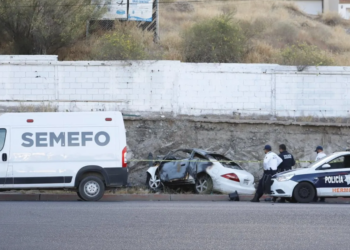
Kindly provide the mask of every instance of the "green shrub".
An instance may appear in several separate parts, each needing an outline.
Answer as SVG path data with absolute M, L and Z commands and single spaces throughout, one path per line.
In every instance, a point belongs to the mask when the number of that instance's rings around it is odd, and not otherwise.
M 244 51 L 245 38 L 241 29 L 238 23 L 232 21 L 231 15 L 223 15 L 194 25 L 183 33 L 183 50 L 185 61 L 190 62 L 226 63 L 239 62 Z
M 146 38 L 143 33 L 143 31 L 135 26 L 126 24 L 122 24 L 117 26 L 116 30 L 107 33 L 101 37 L 95 45 L 92 51 L 92 58 L 95 60 L 140 60 L 145 59 L 146 55 L 145 48 L 146 50 L 144 39 Z
M 333 65 L 333 60 L 326 55 L 324 51 L 320 50 L 317 46 L 309 45 L 305 43 L 297 43 L 299 44 L 288 46 L 282 50 L 282 64 L 287 65 L 292 65 L 297 66 L 298 71 L 302 71 L 309 66 L 324 66 Z

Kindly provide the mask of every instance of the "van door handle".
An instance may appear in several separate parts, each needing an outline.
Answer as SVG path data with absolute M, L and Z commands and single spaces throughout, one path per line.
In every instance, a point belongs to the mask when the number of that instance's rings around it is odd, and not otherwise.
M 6 162 L 7 160 L 7 155 L 8 154 L 4 153 L 2 155 L 2 161 Z

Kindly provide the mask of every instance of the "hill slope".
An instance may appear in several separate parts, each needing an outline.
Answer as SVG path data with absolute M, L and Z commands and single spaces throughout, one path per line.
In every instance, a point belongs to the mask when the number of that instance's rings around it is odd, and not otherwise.
M 225 13 L 235 13 L 233 20 L 239 22 L 248 39 L 247 51 L 242 62 L 249 63 L 280 63 L 281 50 L 287 46 L 299 43 L 305 43 L 317 46 L 333 59 L 335 65 L 350 65 L 350 35 L 346 31 L 350 28 L 350 24 L 348 21 L 341 19 L 338 15 L 329 13 L 321 16 L 310 16 L 302 12 L 293 4 L 283 1 L 268 1 L 264 0 L 250 1 L 239 1 L 230 0 L 226 1 L 210 1 L 202 3 L 189 2 L 167 3 L 160 4 L 160 29 L 161 43 L 164 48 L 164 59 L 170 59 L 183 60 L 183 56 L 181 52 L 182 32 L 194 24 Z

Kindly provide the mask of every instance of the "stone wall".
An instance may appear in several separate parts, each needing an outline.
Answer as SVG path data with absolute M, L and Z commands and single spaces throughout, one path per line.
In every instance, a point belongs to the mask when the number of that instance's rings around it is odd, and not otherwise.
M 278 153 L 278 145 L 283 143 L 287 145 L 287 150 L 294 155 L 295 159 L 302 162 L 296 165 L 297 168 L 304 167 L 310 165 L 305 161 L 314 161 L 316 156 L 315 150 L 316 146 L 321 145 L 323 146 L 327 155 L 337 151 L 341 151 L 350 148 L 350 126 L 336 124 L 322 125 L 314 123 L 290 123 L 266 121 L 241 121 L 225 119 L 219 119 L 213 120 L 197 118 L 178 119 L 138 118 L 126 118 L 125 123 L 127 134 L 127 142 L 129 149 L 128 159 L 147 159 L 148 154 L 159 155 L 165 155 L 168 151 L 180 148 L 199 148 L 224 154 L 235 161 L 239 161 L 242 166 L 257 178 L 262 175 L 262 163 L 257 161 L 263 160 L 264 156 L 263 148 L 265 144 L 271 144 L 274 152 Z M 139 184 L 145 182 L 146 178 L 147 162 L 138 162 L 130 161 L 131 171 L 131 182 Z

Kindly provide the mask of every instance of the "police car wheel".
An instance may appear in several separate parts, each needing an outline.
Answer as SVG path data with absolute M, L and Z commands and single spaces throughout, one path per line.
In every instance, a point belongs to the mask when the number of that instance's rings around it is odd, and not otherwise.
M 103 182 L 99 177 L 95 176 L 87 176 L 80 182 L 79 187 L 79 193 L 82 199 L 86 201 L 96 201 L 100 200 L 103 196 L 104 195 L 105 187 Z
M 305 182 L 298 184 L 294 190 L 294 197 L 298 203 L 307 203 L 312 202 L 315 196 L 315 189 L 312 184 Z

